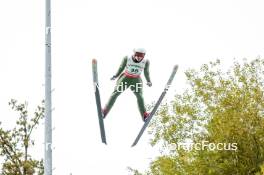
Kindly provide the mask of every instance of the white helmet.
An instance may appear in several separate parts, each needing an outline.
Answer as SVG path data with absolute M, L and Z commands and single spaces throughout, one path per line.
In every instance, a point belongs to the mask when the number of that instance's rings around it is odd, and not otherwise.
M 136 48 L 132 51 L 134 51 L 134 53 L 144 53 L 145 55 L 146 51 L 144 48 Z

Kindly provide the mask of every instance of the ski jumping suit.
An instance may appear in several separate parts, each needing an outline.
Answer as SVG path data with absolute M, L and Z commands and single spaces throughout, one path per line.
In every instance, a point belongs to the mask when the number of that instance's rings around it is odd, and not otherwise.
M 133 56 L 128 56 L 124 57 L 122 62 L 117 72 L 114 76 L 115 77 L 119 77 L 116 84 L 115 88 L 109 100 L 104 109 L 105 115 L 110 111 L 115 102 L 117 98 L 125 89 L 130 88 L 136 96 L 139 110 L 142 117 L 143 117 L 146 112 L 146 110 L 143 97 L 143 91 L 142 89 L 143 85 L 142 80 L 140 76 L 141 72 L 144 71 L 145 79 L 146 77 L 147 82 L 152 82 L 150 81 L 149 70 L 149 60 L 143 59 L 143 60 L 139 62 L 135 62 L 132 57 Z

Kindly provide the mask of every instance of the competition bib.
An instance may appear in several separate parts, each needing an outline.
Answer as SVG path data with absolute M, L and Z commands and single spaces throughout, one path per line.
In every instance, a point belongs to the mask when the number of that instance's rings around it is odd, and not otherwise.
M 144 58 L 141 62 L 137 63 L 133 61 L 132 57 L 128 57 L 127 60 L 126 69 L 126 73 L 133 75 L 139 76 L 144 69 L 146 62 L 146 61 Z

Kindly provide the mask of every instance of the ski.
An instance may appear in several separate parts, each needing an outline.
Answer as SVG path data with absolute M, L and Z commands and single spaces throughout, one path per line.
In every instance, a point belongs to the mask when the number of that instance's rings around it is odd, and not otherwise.
M 103 143 L 107 144 L 106 142 L 106 138 L 104 124 L 102 110 L 101 106 L 101 102 L 99 90 L 98 78 L 97 65 L 97 60 L 95 59 L 93 59 L 92 62 L 93 81 L 94 86 L 95 96 L 96 101 L 97 109 L 99 124 L 100 129 L 101 139 Z
M 143 134 L 144 132 L 151 120 L 158 108 L 167 92 L 173 80 L 178 69 L 178 65 L 175 65 L 168 81 L 166 84 L 166 85 L 163 91 L 155 105 L 144 124 L 141 129 L 133 143 L 131 147 L 135 146 L 136 145 Z

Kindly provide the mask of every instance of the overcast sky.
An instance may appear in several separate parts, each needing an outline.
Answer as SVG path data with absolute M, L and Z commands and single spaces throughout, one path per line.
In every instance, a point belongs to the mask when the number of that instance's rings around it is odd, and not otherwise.
M 52 2 L 52 86 L 55 90 L 52 95 L 54 111 L 53 116 L 53 125 L 55 129 L 53 133 L 53 158 L 54 174 L 59 175 L 69 174 L 78 175 L 86 173 L 100 175 L 110 174 L 121 175 L 128 174 L 126 167 L 129 166 L 143 170 L 147 168 L 149 163 L 158 153 L 157 148 L 152 148 L 148 143 L 150 137 L 145 133 L 136 148 L 129 148 L 143 123 L 141 120 L 133 93 L 126 91 L 119 98 L 105 121 L 106 133 L 108 146 L 101 144 L 92 81 L 91 60 L 95 57 L 98 61 L 99 80 L 103 106 L 109 97 L 115 84 L 110 78 L 117 70 L 123 56 L 132 54 L 132 49 L 136 47 L 144 47 L 147 51 L 146 58 L 150 59 L 150 74 L 153 84 L 151 88 L 144 86 L 144 96 L 147 104 L 156 101 L 164 87 L 172 68 L 174 64 L 179 64 L 179 70 L 165 100 L 171 99 L 175 93 L 179 93 L 186 87 L 184 73 L 187 68 L 197 68 L 202 64 L 219 58 L 225 66 L 231 65 L 233 58 L 241 60 L 245 57 L 250 60 L 264 55 L 264 8 L 263 0 L 224 0 L 220 1 L 208 0 L 187 0 L 183 1 L 171 0 L 92 0 L 57 0 Z M 17 115 L 8 107 L 8 101 L 12 98 L 22 101 L 28 101 L 31 113 L 44 97 L 44 78 L 45 49 L 44 44 L 45 1 L 25 0 L 9 0 L 0 2 L 0 78 L 1 82 L 0 101 L 0 120 L 5 128 L 11 128 L 14 124 Z M 38 142 L 33 154 L 37 157 L 42 157 L 44 153 L 43 145 L 44 137 L 43 125 L 41 125 L 34 136 Z

